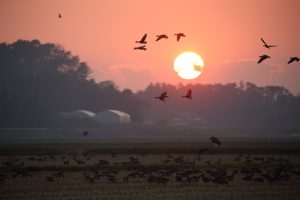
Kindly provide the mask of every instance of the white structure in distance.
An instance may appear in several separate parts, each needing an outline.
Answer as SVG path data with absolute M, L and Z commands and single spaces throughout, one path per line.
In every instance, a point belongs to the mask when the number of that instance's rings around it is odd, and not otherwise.
M 96 114 L 93 119 L 97 122 L 104 125 L 122 124 L 127 124 L 131 122 L 131 120 L 130 115 L 124 112 L 117 110 L 105 110 Z
M 86 110 L 75 110 L 73 111 L 72 111 L 68 113 L 59 113 L 60 116 L 66 119 L 75 119 L 77 120 L 90 119 L 94 118 L 96 114 L 93 112 Z
M 74 121 L 74 120 L 78 122 L 81 121 L 88 121 L 95 122 L 102 125 L 112 125 L 123 124 L 127 124 L 131 122 L 131 118 L 129 114 L 118 110 L 105 110 L 98 113 L 97 114 L 93 112 L 86 110 L 75 110 L 67 113 L 63 112 L 57 114 L 64 119 Z

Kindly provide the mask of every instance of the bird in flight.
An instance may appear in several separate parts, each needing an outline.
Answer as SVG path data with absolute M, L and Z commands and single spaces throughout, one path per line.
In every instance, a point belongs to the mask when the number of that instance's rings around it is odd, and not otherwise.
M 265 59 L 270 58 L 271 58 L 271 57 L 267 55 L 258 56 L 260 57 L 260 58 L 258 62 L 257 61 L 258 64 L 264 61 Z
M 88 131 L 84 131 L 83 134 L 83 136 L 87 136 L 88 135 Z
M 186 35 L 182 33 L 178 33 L 173 35 L 176 35 L 177 39 L 177 43 L 179 41 L 181 37 L 186 37 Z
M 209 136 L 209 140 L 214 144 L 218 146 L 222 145 L 221 144 L 220 140 L 216 137 L 214 136 L 210 137 Z
M 147 33 L 145 33 L 143 37 L 142 36 L 141 40 L 135 42 L 138 43 L 143 44 L 147 44 L 146 37 L 147 39 Z
M 168 39 L 168 36 L 166 34 L 163 34 L 155 36 L 157 37 L 156 41 L 158 41 L 162 39 Z
M 134 50 L 146 50 L 146 45 L 141 45 L 143 46 L 135 47 Z
M 189 89 L 186 95 L 185 95 L 181 97 L 186 98 L 192 100 L 192 91 L 193 90 Z
M 279 46 L 277 45 L 268 45 L 263 39 L 262 37 L 261 40 L 264 44 L 263 46 L 266 48 L 268 48 L 270 51 L 270 48 Z
M 58 18 L 62 18 L 61 14 L 59 12 Z
M 165 102 L 165 99 L 170 96 L 167 96 L 167 92 L 163 92 L 163 94 L 162 92 L 160 96 L 154 97 L 155 98 L 156 98 L 164 102 Z
M 300 61 L 300 58 L 296 57 L 290 57 L 290 61 L 289 59 L 288 64 L 295 62 L 295 61 L 298 62 Z

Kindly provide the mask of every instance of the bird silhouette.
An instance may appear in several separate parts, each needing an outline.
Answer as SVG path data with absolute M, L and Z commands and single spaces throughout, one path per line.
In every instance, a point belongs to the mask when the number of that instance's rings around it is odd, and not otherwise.
M 216 137 L 214 136 L 210 137 L 209 136 L 209 140 L 214 144 L 218 146 L 222 145 L 221 144 L 220 140 Z
M 168 39 L 168 36 L 166 34 L 163 34 L 155 36 L 157 37 L 156 41 L 158 41 L 162 39 Z
M 279 46 L 277 45 L 268 45 L 263 39 L 262 37 L 261 40 L 264 44 L 263 46 L 266 48 L 268 48 L 270 51 L 270 48 Z
M 141 40 L 135 42 L 138 43 L 143 44 L 147 44 L 146 37 L 147 39 L 147 33 L 145 33 L 143 37 L 142 36 Z
M 295 61 L 298 62 L 300 61 L 300 58 L 296 57 L 290 57 L 290 61 L 289 59 L 288 64 L 295 62 Z
M 192 91 L 193 90 L 189 89 L 186 95 L 185 95 L 181 97 L 186 98 L 192 100 Z
M 167 92 L 163 92 L 163 94 L 162 92 L 160 96 L 154 97 L 155 98 L 156 98 L 164 102 L 165 102 L 165 99 L 170 96 L 167 96 Z
M 143 46 L 135 47 L 134 50 L 146 50 L 146 45 L 141 45 Z
M 173 35 L 176 35 L 177 41 L 178 42 L 179 41 L 181 37 L 186 37 L 186 35 L 182 33 L 177 33 Z
M 260 58 L 258 62 L 256 63 L 258 64 L 264 61 L 265 59 L 270 58 L 271 58 L 271 57 L 267 55 L 258 56 L 260 57 Z
M 83 134 L 83 136 L 87 136 L 88 135 L 88 131 L 84 131 Z
M 58 18 L 62 18 L 61 14 L 59 12 Z

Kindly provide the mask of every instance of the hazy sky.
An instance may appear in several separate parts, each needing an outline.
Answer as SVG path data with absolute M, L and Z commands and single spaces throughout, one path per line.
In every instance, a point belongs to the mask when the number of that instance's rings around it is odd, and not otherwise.
M 92 77 L 99 81 L 111 79 L 115 81 L 120 88 L 142 89 L 151 82 L 192 83 L 224 83 L 243 80 L 253 82 L 259 85 L 283 85 L 295 93 L 300 92 L 300 62 L 289 65 L 286 64 L 290 56 L 300 56 L 300 0 L 169 0 L 37 0 L 0 0 L 0 41 L 11 43 L 18 39 L 38 39 L 43 42 L 52 42 L 60 44 L 67 50 L 80 57 L 82 61 L 86 61 L 93 69 Z M 189 81 L 181 79 L 173 70 L 173 62 L 177 55 L 185 51 L 193 51 L 198 53 L 203 59 L 205 63 L 203 74 L 195 80 Z M 148 40 L 147 51 L 134 51 L 135 41 L 140 39 L 144 33 L 148 33 Z M 269 54 L 272 58 L 263 64 L 257 65 L 258 55 Z M 280 46 L 269 50 L 262 47 L 261 36 L 270 44 L 277 44 Z M 159 42 L 155 42 L 155 36 L 162 33 L 169 34 L 170 38 Z M 177 43 L 173 33 L 182 32 L 188 36 Z M 62 19 L 58 19 L 58 13 L 62 14 Z

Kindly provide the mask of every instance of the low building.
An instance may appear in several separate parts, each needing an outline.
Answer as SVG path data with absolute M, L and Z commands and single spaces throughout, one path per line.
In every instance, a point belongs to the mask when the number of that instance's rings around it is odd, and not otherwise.
M 93 119 L 96 114 L 90 111 L 86 110 L 73 110 L 75 111 L 67 112 L 63 112 L 57 113 L 56 121 L 55 122 L 57 126 L 65 128 L 78 128 L 97 127 L 98 125 Z
M 60 116 L 67 119 L 73 119 L 78 120 L 89 119 L 94 118 L 96 114 L 90 111 L 86 110 L 75 110 L 73 111 L 72 111 L 68 113 L 60 113 Z
M 93 119 L 97 122 L 103 125 L 124 124 L 127 124 L 131 122 L 131 119 L 129 114 L 118 110 L 105 110 L 96 114 Z

